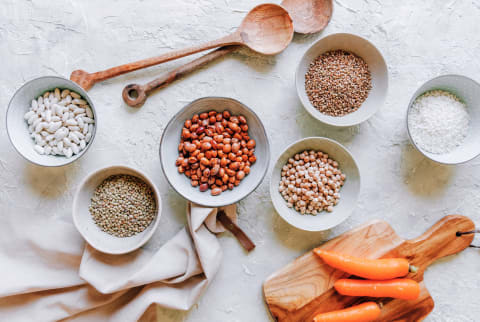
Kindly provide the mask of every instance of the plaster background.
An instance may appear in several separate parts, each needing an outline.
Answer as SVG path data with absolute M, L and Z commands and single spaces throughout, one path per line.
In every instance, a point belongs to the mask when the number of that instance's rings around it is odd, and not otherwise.
M 100 167 L 114 163 L 122 163 L 138 167 L 150 175 L 161 190 L 164 208 L 158 231 L 147 247 L 155 249 L 175 234 L 185 223 L 185 201 L 169 187 L 161 171 L 158 155 L 159 138 L 165 125 L 178 109 L 196 98 L 213 95 L 233 97 L 253 108 L 264 122 L 271 142 L 272 157 L 271 165 L 286 144 L 307 136 L 327 136 L 347 146 L 357 159 L 362 175 L 362 192 L 357 208 L 349 220 L 327 233 L 309 233 L 292 228 L 276 214 L 270 201 L 268 190 L 269 175 L 255 192 L 239 204 L 239 223 L 257 244 L 257 249 L 248 256 L 229 233 L 220 237 L 225 252 L 223 264 L 216 278 L 198 304 L 187 312 L 159 309 L 159 321 L 269 321 L 269 315 L 263 303 L 261 283 L 269 274 L 323 241 L 374 218 L 386 219 L 404 238 L 415 238 L 444 215 L 458 213 L 470 216 L 480 226 L 479 159 L 454 167 L 441 166 L 426 160 L 409 144 L 405 124 L 405 112 L 410 97 L 422 82 L 440 74 L 459 73 L 480 81 L 480 23 L 480 0 L 460 1 L 415 1 L 335 0 L 333 18 L 326 30 L 313 36 L 296 35 L 289 48 L 275 57 L 264 57 L 245 50 L 222 59 L 151 96 L 143 108 L 137 110 L 127 107 L 120 97 L 125 84 L 136 82 L 142 84 L 162 73 L 191 59 L 186 58 L 119 77 L 96 85 L 89 92 L 98 109 L 99 120 L 95 142 L 87 154 L 74 164 L 59 169 L 44 169 L 28 163 L 17 154 L 9 143 L 4 126 L 5 111 L 11 96 L 26 80 L 43 75 L 69 76 L 72 70 L 79 68 L 92 72 L 219 37 L 234 30 L 244 16 L 259 0 L 134 1 L 0 0 L 0 55 L 2 63 L 0 82 L 0 215 L 5 216 L 21 212 L 69 221 L 71 204 L 76 186 L 86 174 Z M 294 72 L 301 55 L 317 38 L 336 32 L 352 32 L 368 38 L 383 52 L 389 68 L 390 82 L 386 103 L 374 117 L 359 126 L 341 130 L 325 127 L 309 116 L 297 98 L 294 85 Z M 480 261 L 478 250 L 469 249 L 461 254 L 438 262 L 426 272 L 425 281 L 437 305 L 427 321 L 475 321 L 479 317 Z

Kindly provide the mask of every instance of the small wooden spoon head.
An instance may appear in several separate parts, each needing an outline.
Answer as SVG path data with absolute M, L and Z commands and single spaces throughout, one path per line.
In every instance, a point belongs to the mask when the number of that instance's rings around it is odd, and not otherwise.
M 295 31 L 304 34 L 309 34 L 318 32 L 324 29 L 328 24 L 332 16 L 333 6 L 332 0 L 283 0 L 281 4 L 289 13 L 292 17 Z
M 285 49 L 290 43 L 293 37 L 294 32 L 292 19 L 287 11 L 279 5 L 269 3 L 259 5 L 252 9 L 244 19 L 239 27 L 238 32 L 244 44 L 256 52 L 267 55 L 274 55 L 279 53 Z
M 92 75 L 83 70 L 76 70 L 72 72 L 70 76 L 70 80 L 71 80 L 79 85 L 85 90 L 89 90 L 95 83 L 96 82 L 92 76 Z
M 133 107 L 138 108 L 142 106 L 146 100 L 147 96 L 147 94 L 142 86 L 137 84 L 129 84 L 124 88 L 122 92 L 122 96 L 124 100 L 129 106 Z

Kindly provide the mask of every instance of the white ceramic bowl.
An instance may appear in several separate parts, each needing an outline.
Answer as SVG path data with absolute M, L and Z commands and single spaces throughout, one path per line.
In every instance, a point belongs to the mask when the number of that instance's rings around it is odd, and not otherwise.
M 452 165 L 466 162 L 480 155 L 480 84 L 470 78 L 460 75 L 443 75 L 432 79 L 423 84 L 413 95 L 409 103 L 407 111 L 407 129 L 410 140 L 415 147 L 419 151 L 428 158 L 439 163 Z M 409 112 L 416 98 L 428 91 L 439 89 L 450 92 L 458 97 L 466 104 L 470 119 L 470 126 L 466 137 L 463 143 L 458 147 L 448 153 L 442 154 L 435 154 L 424 150 L 416 144 L 411 135 L 408 122 Z
M 339 127 L 345 127 L 360 124 L 372 116 L 384 103 L 388 89 L 388 71 L 387 66 L 383 57 L 379 50 L 369 41 L 356 35 L 344 33 L 337 33 L 325 37 L 319 40 L 308 49 L 303 56 L 297 68 L 296 75 L 296 87 L 298 95 L 304 107 L 313 117 L 322 122 L 329 125 Z M 342 49 L 353 53 L 362 58 L 368 65 L 372 79 L 372 88 L 368 96 L 359 109 L 352 113 L 338 117 L 330 116 L 319 111 L 312 105 L 306 93 L 305 86 L 305 76 L 312 61 L 325 52 L 338 49 Z
M 348 218 L 354 209 L 356 205 L 360 191 L 361 182 L 359 169 L 353 157 L 347 149 L 337 142 L 327 138 L 319 137 L 308 137 L 295 142 L 288 146 L 281 154 L 277 160 L 272 171 L 270 186 L 270 193 L 272 202 L 276 210 L 281 217 L 290 224 L 295 227 L 307 231 L 321 231 L 329 229 L 339 224 Z M 287 207 L 287 203 L 278 190 L 281 177 L 281 169 L 288 161 L 288 159 L 305 150 L 312 150 L 325 152 L 333 159 L 339 163 L 340 170 L 347 176 L 344 184 L 340 191 L 340 201 L 334 208 L 333 212 L 329 213 L 324 211 L 315 216 L 311 215 L 302 215 L 294 209 Z
M 96 171 L 87 176 L 79 186 L 74 196 L 73 209 L 72 215 L 74 223 L 77 229 L 86 241 L 94 248 L 102 252 L 110 254 L 124 254 L 135 250 L 142 246 L 149 240 L 157 228 L 160 219 L 162 206 L 161 198 L 158 190 L 152 181 L 143 173 L 138 170 L 125 166 L 110 166 Z M 89 211 L 92 196 L 97 186 L 101 184 L 105 179 L 113 175 L 118 175 L 121 174 L 130 175 L 140 178 L 152 188 L 156 200 L 157 212 L 156 216 L 148 227 L 144 231 L 130 237 L 121 238 L 109 234 L 101 230 L 94 221 Z
M 53 167 L 66 165 L 80 158 L 87 151 L 94 141 L 98 120 L 94 104 L 86 92 L 77 84 L 67 79 L 56 76 L 45 76 L 28 81 L 17 90 L 11 99 L 7 109 L 6 122 L 7 131 L 10 141 L 19 154 L 32 163 L 42 166 Z M 67 88 L 76 92 L 82 96 L 89 104 L 94 115 L 95 120 L 95 124 L 90 142 L 87 145 L 80 153 L 69 158 L 64 156 L 42 155 L 38 154 L 34 149 L 34 142 L 28 131 L 28 125 L 24 119 L 24 115 L 30 108 L 32 100 L 47 91 L 57 88 L 63 89 Z
M 256 114 L 249 108 L 240 102 L 231 98 L 219 97 L 204 97 L 196 100 L 187 105 L 174 116 L 167 125 L 163 133 L 160 144 L 160 160 L 163 171 L 170 185 L 181 195 L 186 199 L 197 204 L 209 207 L 219 207 L 235 203 L 242 199 L 255 190 L 262 181 L 268 168 L 270 157 L 270 151 L 268 139 L 263 124 Z M 184 122 L 195 114 L 211 111 L 212 110 L 222 112 L 226 110 L 230 111 L 232 115 L 242 115 L 246 117 L 249 127 L 248 132 L 250 137 L 256 141 L 255 154 L 257 161 L 252 165 L 250 174 L 245 177 L 238 186 L 231 190 L 227 190 L 217 196 L 212 196 L 209 190 L 205 192 L 200 192 L 198 187 L 192 187 L 189 179 L 185 175 L 178 172 L 175 162 L 178 157 L 178 146 L 180 142 L 180 137 Z

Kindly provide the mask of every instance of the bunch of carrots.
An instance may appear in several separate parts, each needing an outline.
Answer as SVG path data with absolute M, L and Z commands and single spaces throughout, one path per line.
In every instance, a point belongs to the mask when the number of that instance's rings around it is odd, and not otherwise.
M 416 272 L 417 268 L 409 264 L 407 260 L 403 258 L 378 259 L 376 260 L 364 259 L 327 251 L 318 248 L 313 250 L 322 260 L 330 266 L 356 276 L 364 278 L 365 279 L 340 279 L 335 282 L 334 287 L 339 294 L 350 296 L 387 297 L 408 300 L 418 299 L 420 291 L 419 284 L 415 281 L 410 279 L 404 278 L 409 272 Z M 379 305 L 374 302 L 367 302 L 346 309 L 319 314 L 314 317 L 314 322 L 346 322 L 350 321 L 361 322 L 366 322 L 375 320 L 380 316 L 381 312 Z

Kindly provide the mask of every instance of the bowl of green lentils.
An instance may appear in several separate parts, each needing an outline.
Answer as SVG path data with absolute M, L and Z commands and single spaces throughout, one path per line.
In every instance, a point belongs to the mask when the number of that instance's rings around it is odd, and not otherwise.
M 158 225 L 161 212 L 161 199 L 158 190 L 150 179 L 143 173 L 138 170 L 125 166 L 110 166 L 98 170 L 87 176 L 76 191 L 73 204 L 73 220 L 76 227 L 85 240 L 94 248 L 102 252 L 110 254 L 124 254 L 138 249 L 150 239 Z

